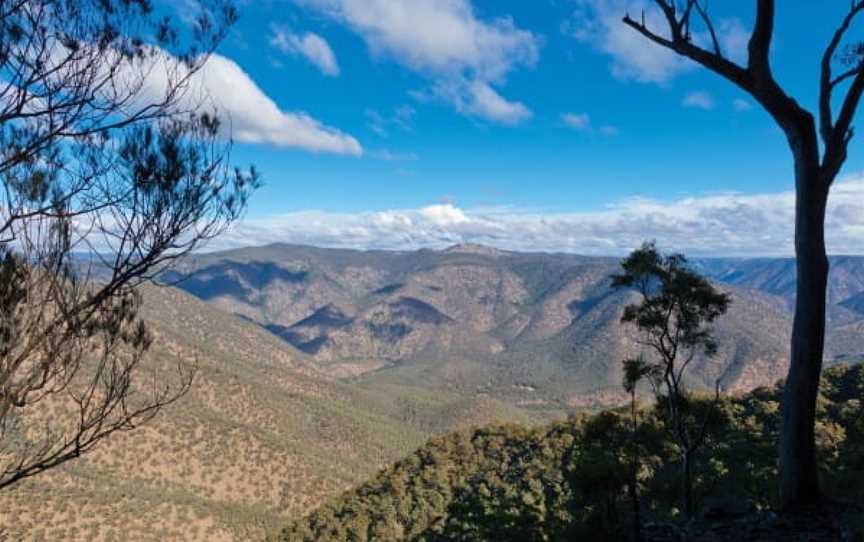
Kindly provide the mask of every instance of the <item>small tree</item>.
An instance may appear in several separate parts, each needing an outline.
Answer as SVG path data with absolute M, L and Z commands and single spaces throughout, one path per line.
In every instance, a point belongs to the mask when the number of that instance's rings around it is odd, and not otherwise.
M 717 291 L 706 279 L 690 269 L 684 256 L 676 254 L 666 256 L 660 254 L 653 243 L 646 243 L 627 257 L 622 263 L 623 273 L 612 277 L 612 288 L 634 288 L 642 295 L 642 303 L 625 306 L 621 321 L 635 326 L 642 334 L 638 342 L 652 352 L 654 358 L 648 360 L 649 367 L 632 367 L 633 377 L 649 374 L 672 436 L 680 451 L 682 474 L 682 497 L 685 514 L 689 517 L 693 516 L 692 471 L 694 455 L 704 443 L 708 426 L 708 414 L 700 421 L 696 420 L 692 401 L 685 384 L 685 372 L 697 354 L 712 356 L 716 353 L 717 347 L 710 324 L 727 310 L 730 300 L 729 295 Z M 635 395 L 635 380 L 631 389 Z M 715 392 L 719 395 L 719 382 Z
M 188 391 L 194 367 L 181 362 L 175 375 L 141 363 L 153 339 L 138 315 L 138 287 L 171 262 L 216 235 L 240 216 L 251 190 L 257 186 L 257 173 L 231 168 L 221 123 L 188 94 L 191 82 L 237 16 L 229 0 L 211 0 L 188 36 L 156 13 L 149 0 L 0 0 L 0 490 L 79 456 L 113 433 L 136 428 Z

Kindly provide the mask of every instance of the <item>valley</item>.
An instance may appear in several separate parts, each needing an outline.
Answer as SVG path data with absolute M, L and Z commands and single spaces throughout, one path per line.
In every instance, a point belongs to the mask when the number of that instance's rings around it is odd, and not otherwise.
M 618 319 L 633 294 L 611 292 L 607 281 L 618 260 L 562 254 L 514 253 L 473 245 L 411 252 L 355 251 L 281 245 L 192 256 L 162 278 L 163 286 L 148 286 L 144 292 L 145 316 L 157 336 L 150 357 L 165 372 L 179 359 L 198 364 L 193 390 L 142 430 L 116 435 L 92 454 L 21 484 L 17 492 L 0 495 L 0 506 L 7 511 L 0 529 L 9 540 L 241 540 L 262 538 L 412 452 L 435 435 L 492 424 L 513 423 L 533 427 L 624 402 L 619 361 L 639 349 Z M 704 389 L 718 379 L 726 393 L 738 393 L 775 382 L 785 375 L 794 280 L 788 261 L 697 260 L 692 263 L 734 296 L 729 314 L 717 323 L 718 356 L 694 361 L 693 384 Z M 864 314 L 855 310 L 864 291 L 864 258 L 844 258 L 833 268 L 827 361 L 853 359 L 864 351 Z
M 546 414 L 561 415 L 576 407 L 598 406 L 620 401 L 620 360 L 635 353 L 638 347 L 618 323 L 622 309 L 634 297 L 609 290 L 609 276 L 617 270 L 617 259 L 560 254 L 506 252 L 480 245 L 457 245 L 443 251 L 350 251 L 279 244 L 199 256 L 186 262 L 169 276 L 177 286 L 217 307 L 257 323 L 307 355 L 321 371 L 366 386 L 398 384 L 486 395 Z M 741 391 L 777 381 L 786 372 L 795 280 L 794 261 L 785 259 L 698 259 L 691 263 L 733 296 L 731 310 L 717 325 L 719 352 L 714 359 L 699 359 L 693 372 L 695 385 L 712 387 L 716 379 L 726 391 Z M 826 347 L 826 360 L 854 356 L 864 351 L 861 335 L 864 313 L 854 310 L 864 292 L 864 258 L 844 257 L 833 260 L 829 300 L 829 335 Z

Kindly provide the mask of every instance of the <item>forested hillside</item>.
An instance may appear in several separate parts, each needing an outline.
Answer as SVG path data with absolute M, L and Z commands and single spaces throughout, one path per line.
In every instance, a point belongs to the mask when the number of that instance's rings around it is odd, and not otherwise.
M 668 459 L 676 456 L 654 406 L 641 409 L 635 437 L 627 409 L 582 416 L 538 428 L 506 425 L 457 432 L 435 439 L 369 481 L 283 529 L 278 541 L 443 541 L 448 540 L 501 541 L 624 540 L 630 534 L 633 507 L 628 491 L 634 445 L 638 446 L 638 489 L 642 518 L 656 536 L 674 528 L 681 513 L 678 507 L 678 465 Z M 710 418 L 710 438 L 696 461 L 696 498 L 703 520 L 690 527 L 680 526 L 680 534 L 690 533 L 694 540 L 711 540 L 712 518 L 728 527 L 735 519 L 761 517 L 759 512 L 775 504 L 776 443 L 780 386 L 759 388 L 745 395 L 723 398 Z M 825 375 L 820 397 L 817 432 L 824 485 L 835 499 L 864 506 L 864 365 L 830 368 Z M 848 517 L 838 519 L 828 514 L 820 521 L 783 540 L 842 540 L 843 530 L 855 527 Z M 764 521 L 742 522 L 742 529 L 755 529 L 754 533 L 740 532 L 740 539 L 761 540 L 791 527 L 772 523 L 766 511 Z M 707 409 L 712 401 L 703 397 L 695 408 Z M 703 528 L 705 537 L 696 535 Z

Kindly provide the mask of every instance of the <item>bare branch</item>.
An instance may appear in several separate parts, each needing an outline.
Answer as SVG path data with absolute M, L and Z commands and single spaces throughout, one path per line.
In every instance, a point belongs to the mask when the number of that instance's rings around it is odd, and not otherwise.
M 836 141 L 836 136 L 833 124 L 833 117 L 831 108 L 832 92 L 839 83 L 861 71 L 861 64 L 859 63 L 852 69 L 842 74 L 836 78 L 832 78 L 832 72 L 831 65 L 839 46 L 852 23 L 856 17 L 864 8 L 864 2 L 853 3 L 845 17 L 834 33 L 822 56 L 821 63 L 819 109 L 820 113 L 820 134 L 825 144 Z M 841 136 L 845 134 L 845 129 Z
M 664 37 L 633 19 L 628 15 L 624 17 L 623 22 L 653 42 L 675 52 L 700 64 L 734 83 L 749 93 L 754 93 L 754 88 L 750 76 L 745 69 L 715 53 L 706 50 L 694 44 L 681 34 L 681 26 L 675 18 L 671 8 L 661 0 L 658 0 L 659 4 L 665 7 L 664 12 L 669 20 L 671 39 Z
M 771 43 L 773 38 L 775 5 L 774 0 L 758 0 L 754 27 L 748 45 L 748 70 L 760 86 L 774 86 L 769 59 Z
M 714 26 L 705 9 L 698 0 L 690 0 L 688 7 L 694 6 L 702 19 L 709 32 L 711 38 L 715 53 L 719 57 L 723 58 L 721 47 Z

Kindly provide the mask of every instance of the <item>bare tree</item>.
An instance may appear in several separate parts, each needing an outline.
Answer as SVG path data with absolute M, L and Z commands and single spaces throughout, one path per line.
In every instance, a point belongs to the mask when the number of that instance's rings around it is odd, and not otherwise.
M 664 30 L 648 28 L 644 15 L 637 21 L 627 14 L 622 21 L 651 41 L 692 60 L 730 81 L 749 94 L 769 113 L 785 134 L 793 156 L 796 194 L 795 243 L 798 277 L 791 347 L 791 363 L 783 397 L 781 438 L 779 445 L 781 503 L 787 509 L 809 504 L 820 499 L 814 439 L 815 408 L 824 351 L 826 289 L 829 267 L 825 246 L 824 225 L 829 191 L 847 157 L 848 146 L 854 134 L 852 122 L 864 89 L 863 48 L 858 42 L 844 45 L 851 23 L 864 9 L 864 1 L 852 0 L 849 10 L 834 32 L 822 55 L 819 85 L 818 126 L 814 116 L 784 91 L 773 76 L 770 58 L 775 16 L 775 0 L 757 0 L 754 27 L 749 39 L 747 64 L 743 67 L 725 55 L 705 2 L 698 0 L 653 0 L 668 24 Z M 692 38 L 698 25 L 707 36 L 703 47 Z M 819 13 L 824 8 L 814 5 L 813 11 Z M 833 110 L 834 104 L 840 104 L 837 113 Z
M 136 289 L 173 261 L 222 231 L 242 214 L 249 194 L 258 184 L 257 172 L 231 168 L 222 124 L 193 83 L 209 56 L 237 16 L 228 0 L 212 0 L 191 27 L 175 27 L 170 20 L 157 14 L 149 0 L 0 0 L 0 490 L 84 454 L 112 433 L 134 429 L 188 391 L 195 365 L 179 359 L 173 367 L 142 363 L 153 338 L 138 315 L 140 299 Z

